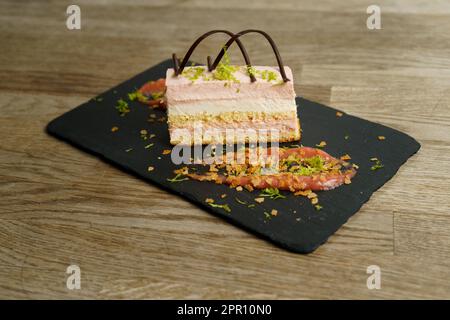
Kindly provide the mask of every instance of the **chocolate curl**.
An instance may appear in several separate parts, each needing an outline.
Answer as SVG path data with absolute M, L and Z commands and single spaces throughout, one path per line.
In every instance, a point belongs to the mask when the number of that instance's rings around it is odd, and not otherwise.
M 197 46 L 205 39 L 211 35 L 218 33 L 224 33 L 232 37 L 236 35 L 228 30 L 213 30 L 204 34 L 197 39 L 191 46 L 180 63 L 177 58 L 175 52 L 172 56 L 173 61 L 174 65 L 175 75 L 177 76 L 182 73 L 190 57 Z M 247 52 L 241 41 L 237 39 L 232 42 L 236 41 L 244 58 L 246 64 L 248 68 L 252 66 Z M 252 82 L 256 81 L 256 78 L 251 73 L 250 77 Z M 208 70 L 210 66 L 210 62 L 208 68 Z
M 179 70 L 179 66 L 180 62 L 175 53 L 173 53 L 172 58 L 174 66 L 175 74 L 178 75 L 177 70 Z
M 215 69 L 225 53 L 225 50 L 234 42 L 238 43 L 239 37 L 248 33 L 258 33 L 262 35 L 267 39 L 271 46 L 275 54 L 280 71 L 281 76 L 284 82 L 290 81 L 286 76 L 283 63 L 277 47 L 275 43 L 271 37 L 265 32 L 260 30 L 253 29 L 249 29 L 237 33 L 231 37 L 228 41 L 223 47 L 219 53 L 211 67 L 211 71 Z

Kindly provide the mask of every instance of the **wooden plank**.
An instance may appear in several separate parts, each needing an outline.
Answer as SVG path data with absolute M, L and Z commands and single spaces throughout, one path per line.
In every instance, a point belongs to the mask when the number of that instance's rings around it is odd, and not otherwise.
M 183 1 L 169 0 L 127 2 L 122 0 L 103 1 L 81 0 L 82 31 L 68 31 L 65 27 L 65 3 L 54 0 L 45 2 L 4 0 L 0 4 L 0 34 L 3 46 L 0 58 L 0 84 L 0 255 L 0 298 L 332 298 L 450 298 L 449 272 L 450 182 L 444 175 L 450 171 L 450 61 L 449 34 L 442 31 L 450 28 L 450 7 L 448 1 L 379 1 L 382 11 L 382 30 L 368 31 L 365 24 L 368 2 L 352 0 L 344 3 L 328 0 L 320 3 L 307 1 L 244 1 L 232 0 L 213 2 L 202 0 Z M 43 130 L 48 121 L 177 52 L 181 56 L 195 37 L 212 28 L 228 28 L 233 31 L 256 27 L 268 31 L 278 43 L 286 64 L 293 67 L 297 95 L 341 109 L 348 113 L 390 126 L 410 134 L 421 142 L 422 149 L 402 167 L 394 178 L 372 196 L 369 202 L 323 246 L 311 255 L 303 256 L 284 251 L 210 215 L 181 199 L 120 171 L 100 160 L 48 136 Z M 267 44 L 256 35 L 244 38 L 255 64 L 275 63 Z M 65 286 L 67 265 L 75 263 L 82 268 L 82 290 L 69 291 Z M 226 38 L 216 37 L 202 44 L 192 59 L 202 62 L 208 54 L 215 54 Z M 382 269 L 382 290 L 368 290 L 366 268 L 374 263 Z M 235 48 L 230 53 L 236 63 L 242 63 Z

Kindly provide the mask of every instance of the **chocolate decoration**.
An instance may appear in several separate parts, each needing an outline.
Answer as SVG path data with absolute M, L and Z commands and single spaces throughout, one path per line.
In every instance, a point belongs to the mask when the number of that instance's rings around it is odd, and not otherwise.
M 271 37 L 265 32 L 260 30 L 252 29 L 241 31 L 231 37 L 221 50 L 211 67 L 212 71 L 215 69 L 225 53 L 225 50 L 235 41 L 237 42 L 241 36 L 250 33 L 258 33 L 264 36 L 269 42 L 275 54 L 282 78 L 284 82 L 290 81 L 286 76 L 283 63 L 277 47 L 275 43 Z
M 208 37 L 213 34 L 220 33 L 224 33 L 233 38 L 235 34 L 227 30 L 213 30 L 208 32 L 207 32 L 201 36 L 194 42 L 185 55 L 181 63 L 180 64 L 175 53 L 172 56 L 174 67 L 176 77 L 177 76 L 182 73 L 190 57 L 195 49 L 202 41 Z M 248 54 L 240 40 L 236 38 L 233 42 L 236 41 L 241 51 L 245 61 L 247 67 L 251 67 L 251 63 Z M 252 82 L 256 81 L 255 75 L 250 75 L 251 80 Z M 210 69 L 211 64 L 209 62 L 208 67 L 210 71 L 213 69 Z
M 173 60 L 175 73 L 177 74 L 177 70 L 179 69 L 179 60 L 176 55 L 177 54 L 173 53 L 172 58 Z
M 207 62 L 208 70 L 211 71 L 212 71 L 211 66 L 212 68 L 212 60 L 211 56 L 208 55 L 207 58 Z

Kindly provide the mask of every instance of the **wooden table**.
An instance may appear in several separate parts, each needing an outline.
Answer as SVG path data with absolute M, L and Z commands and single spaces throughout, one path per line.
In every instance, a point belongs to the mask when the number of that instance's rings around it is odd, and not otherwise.
M 102 1 L 80 0 L 82 29 L 69 31 L 66 27 L 66 8 L 69 2 L 4 0 L 0 4 L 0 36 L 2 43 L 0 58 L 0 266 L 0 298 L 450 298 L 450 156 L 450 5 L 440 1 L 376 1 L 381 7 L 382 30 L 368 30 L 366 25 L 368 1 L 296 1 L 255 1 L 229 0 L 215 4 L 207 0 L 183 1 Z M 233 226 L 183 200 L 116 169 L 97 158 L 50 137 L 43 130 L 48 121 L 177 52 L 181 57 L 195 37 L 213 28 L 226 28 L 235 31 L 256 27 L 268 31 L 278 44 L 286 64 L 293 67 L 297 94 L 408 133 L 420 141 L 422 149 L 402 167 L 393 179 L 373 195 L 369 202 L 323 246 L 309 256 L 290 253 Z M 255 64 L 275 64 L 271 50 L 259 36 L 246 36 L 244 40 Z M 66 289 L 66 268 L 73 263 L 81 267 L 81 290 Z M 225 38 L 219 36 L 201 45 L 193 58 L 202 61 L 221 46 Z M 368 265 L 379 265 L 381 272 L 381 290 L 369 290 L 366 285 Z M 231 51 L 231 57 L 239 57 L 238 51 Z

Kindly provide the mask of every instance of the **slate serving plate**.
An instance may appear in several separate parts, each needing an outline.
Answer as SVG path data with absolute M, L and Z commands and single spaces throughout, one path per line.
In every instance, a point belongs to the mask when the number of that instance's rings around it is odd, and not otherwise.
M 126 171 L 132 173 L 169 191 L 179 195 L 203 208 L 207 211 L 289 250 L 300 253 L 310 253 L 322 244 L 368 201 L 372 193 L 393 177 L 401 165 L 420 148 L 420 144 L 410 136 L 388 127 L 345 114 L 341 117 L 336 116 L 337 110 L 302 98 L 296 98 L 303 131 L 302 144 L 306 146 L 313 146 L 323 140 L 328 143 L 324 150 L 337 157 L 348 153 L 352 158 L 351 162 L 359 165 L 359 170 L 351 184 L 342 186 L 334 190 L 318 193 L 320 203 L 323 208 L 319 211 L 312 206 L 308 199 L 283 192 L 286 198 L 274 200 L 267 199 L 261 205 L 253 201 L 261 192 L 239 192 L 224 185 L 218 185 L 209 182 L 187 181 L 172 183 L 166 180 L 174 176 L 173 170 L 179 168 L 172 163 L 169 155 L 162 155 L 163 149 L 171 149 L 165 117 L 165 112 L 151 109 L 137 102 L 129 102 L 131 112 L 122 118 L 114 107 L 118 99 L 127 97 L 127 93 L 134 91 L 147 81 L 164 77 L 166 69 L 172 66 L 169 59 L 149 69 L 100 95 L 100 99 L 93 99 L 64 114 L 50 122 L 47 127 L 48 133 L 96 155 Z M 214 208 L 205 203 L 205 198 L 213 198 L 217 204 L 229 204 L 231 213 L 219 208 Z M 384 168 L 374 171 L 370 170 L 372 157 L 376 157 L 382 161 Z M 141 129 L 145 129 L 150 133 L 156 134 L 155 138 L 145 141 L 140 136 Z M 278 216 L 268 219 L 264 213 L 274 209 L 278 210 Z M 237 202 L 235 198 L 256 205 L 252 209 Z M 380 141 L 376 138 L 380 135 L 385 136 L 386 140 Z M 110 131 L 115 125 L 120 129 L 115 132 Z M 156 169 L 151 172 L 147 171 L 150 165 Z M 228 195 L 224 200 L 220 196 L 224 193 Z M 154 143 L 153 147 L 144 148 L 150 143 Z

